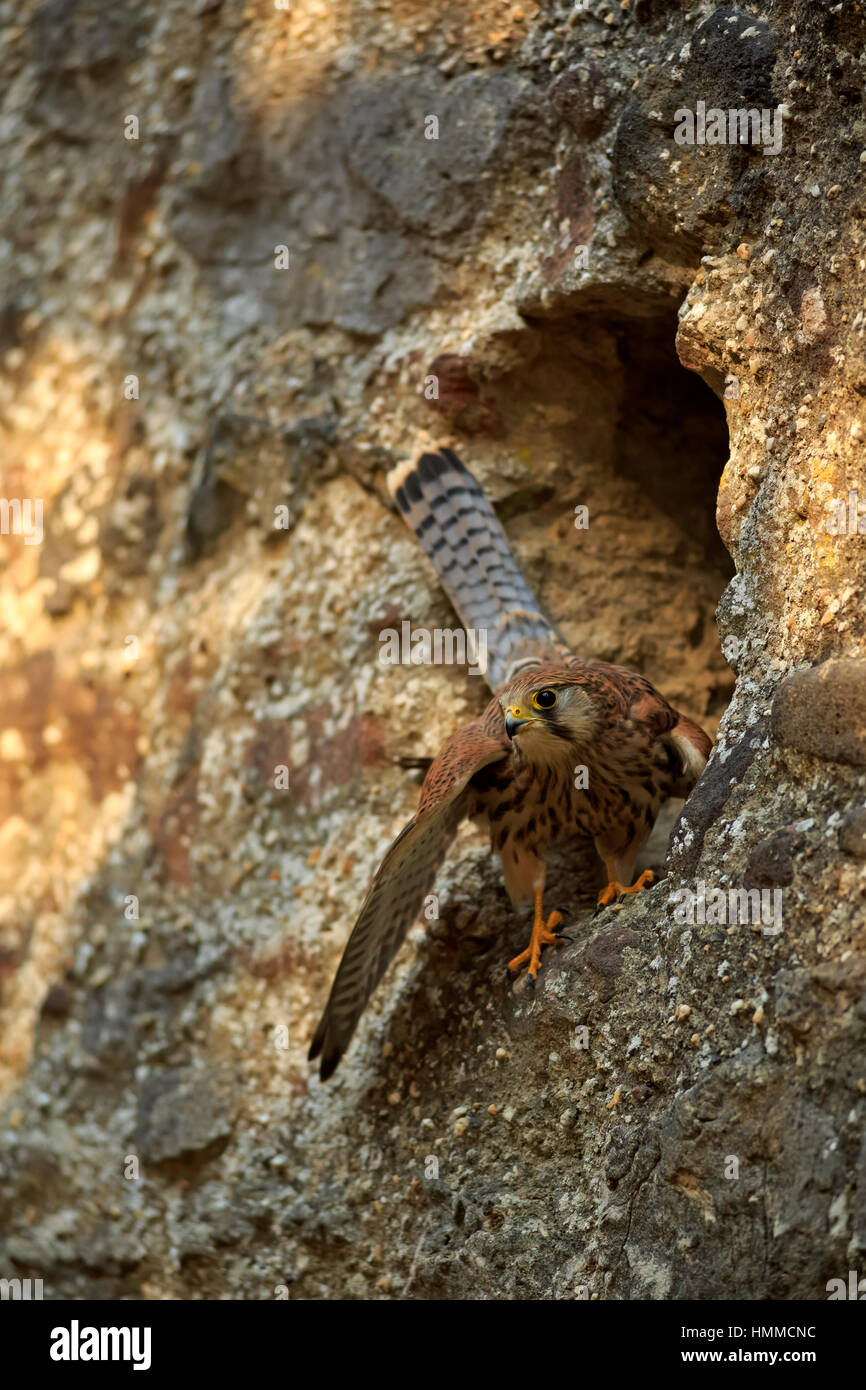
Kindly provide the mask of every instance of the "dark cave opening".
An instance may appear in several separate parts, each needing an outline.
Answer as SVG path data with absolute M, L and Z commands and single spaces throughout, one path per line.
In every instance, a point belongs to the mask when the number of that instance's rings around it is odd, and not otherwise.
M 677 314 L 666 306 L 662 312 L 630 318 L 598 308 L 588 315 L 532 322 L 520 366 L 483 385 L 486 416 L 497 421 L 499 438 L 466 441 L 467 457 L 479 459 L 482 482 L 493 492 L 499 514 L 542 605 L 574 650 L 587 658 L 618 662 L 641 671 L 676 705 L 714 733 L 733 690 L 734 678 L 720 650 L 714 610 L 735 569 L 715 526 L 718 483 L 729 454 L 725 407 L 703 380 L 680 364 L 675 347 Z M 585 507 L 589 522 L 579 528 L 576 508 Z
M 674 316 L 645 324 L 646 335 L 637 348 L 632 330 L 618 336 L 617 345 L 626 381 L 629 421 L 622 431 L 622 449 L 617 461 L 624 474 L 636 480 L 660 507 L 675 507 L 704 546 L 708 567 L 729 579 L 734 573 L 733 563 L 719 535 L 715 519 L 716 491 L 728 453 L 728 431 L 723 404 L 704 381 L 680 363 L 673 347 L 677 323 Z

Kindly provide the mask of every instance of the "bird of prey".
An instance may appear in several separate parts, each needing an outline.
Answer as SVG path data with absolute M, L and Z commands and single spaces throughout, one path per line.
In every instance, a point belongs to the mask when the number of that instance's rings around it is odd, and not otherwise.
M 688 796 L 705 766 L 712 745 L 704 731 L 675 710 L 644 677 L 622 666 L 577 658 L 543 616 L 480 484 L 453 451 L 442 447 L 392 471 L 387 483 L 400 511 L 421 542 L 465 628 L 487 632 L 487 682 L 495 694 L 483 713 L 450 736 L 423 781 L 417 811 L 389 848 L 373 880 L 347 944 L 308 1056 L 319 1057 L 322 1080 L 331 1076 L 349 1044 L 363 1010 L 420 911 L 463 817 L 486 819 L 493 846 L 501 856 L 506 888 L 513 903 L 534 902 L 534 917 L 529 946 L 507 964 L 513 973 L 525 966 L 534 984 L 544 946 L 558 941 L 559 912 L 544 915 L 545 856 L 548 846 L 574 831 L 590 836 L 607 871 L 607 884 L 597 899 L 602 907 L 653 882 L 650 870 L 632 881 L 637 857 L 666 798 Z

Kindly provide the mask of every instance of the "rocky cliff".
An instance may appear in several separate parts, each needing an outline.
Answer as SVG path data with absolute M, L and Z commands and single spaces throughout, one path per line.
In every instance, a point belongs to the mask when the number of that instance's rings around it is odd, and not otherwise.
M 0 1275 L 42 1277 L 47 1297 L 605 1299 L 826 1298 L 826 1284 L 866 1261 L 866 358 L 865 20 L 859 7 L 787 0 L 735 7 L 661 0 L 585 0 L 584 4 L 345 0 L 0 0 L 0 494 Z M 593 920 L 596 864 L 579 846 L 558 855 L 550 888 L 575 940 L 547 956 L 535 992 L 509 982 L 504 962 L 526 943 L 480 831 L 466 826 L 437 886 L 438 903 L 401 952 L 335 1079 L 322 1087 L 304 1060 L 311 1032 L 373 867 L 418 798 L 417 760 L 485 703 L 483 682 L 458 666 L 382 666 L 378 634 L 387 627 L 453 627 L 453 613 L 384 490 L 384 473 L 425 439 L 452 443 L 486 486 L 538 596 L 576 652 L 637 667 L 718 739 L 709 767 L 673 831 L 664 883 Z M 732 133 L 729 110 L 764 116 Z

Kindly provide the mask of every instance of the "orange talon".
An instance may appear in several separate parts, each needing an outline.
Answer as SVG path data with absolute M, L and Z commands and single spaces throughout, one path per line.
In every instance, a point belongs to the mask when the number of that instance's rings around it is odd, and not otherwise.
M 551 911 L 545 927 L 542 905 L 542 890 L 535 893 L 535 913 L 533 927 L 529 945 L 525 950 L 508 962 L 508 970 L 515 972 L 528 962 L 528 974 L 531 980 L 535 981 L 540 964 L 543 946 L 561 943 L 562 938 L 557 935 L 554 930 L 562 921 L 562 914 L 557 911 Z
M 599 892 L 597 900 L 597 907 L 599 908 L 607 905 L 623 896 L 639 892 L 654 882 L 654 876 L 653 871 L 648 869 L 641 874 L 634 884 L 628 887 L 621 885 L 613 874 L 606 887 Z M 610 865 L 607 871 L 610 872 Z

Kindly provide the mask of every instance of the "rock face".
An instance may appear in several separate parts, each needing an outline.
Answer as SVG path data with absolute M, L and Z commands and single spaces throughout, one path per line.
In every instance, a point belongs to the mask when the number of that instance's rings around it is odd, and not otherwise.
M 866 257 L 865 18 L 855 7 L 772 0 L 763 8 L 670 3 L 380 6 L 369 0 L 221 5 L 218 0 L 0 0 L 4 196 L 0 217 L 0 571 L 0 1276 L 42 1277 L 47 1297 L 813 1299 L 866 1261 L 866 383 L 863 288 Z M 636 666 L 718 738 L 708 769 L 673 830 L 664 883 L 594 920 L 595 859 L 581 844 L 556 855 L 549 897 L 569 919 L 573 943 L 547 955 L 536 992 L 509 983 L 503 963 L 526 943 L 480 832 L 466 826 L 437 886 L 437 901 L 401 953 L 335 1079 L 322 1088 L 304 1061 L 311 1032 L 376 859 L 414 807 L 419 776 L 398 760 L 428 755 L 485 701 L 480 679 L 459 668 L 380 665 L 383 628 L 454 626 L 447 600 L 387 500 L 383 474 L 425 437 L 456 446 L 486 485 L 541 601 L 578 653 Z M 756 108 L 755 139 L 699 142 L 702 113 Z

